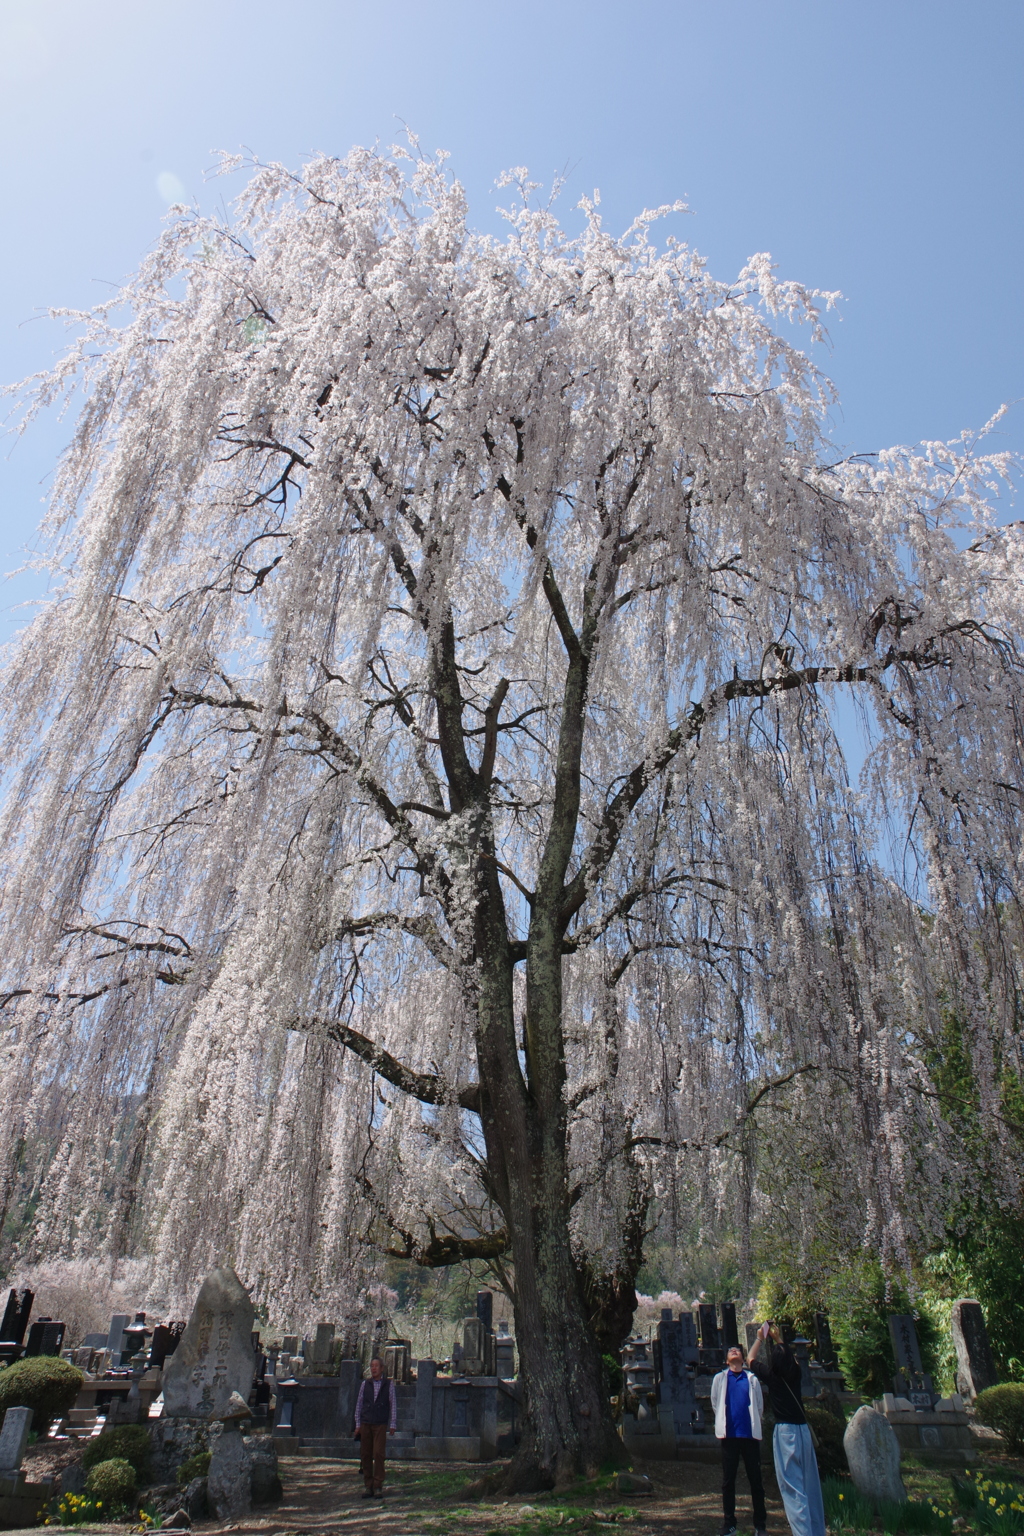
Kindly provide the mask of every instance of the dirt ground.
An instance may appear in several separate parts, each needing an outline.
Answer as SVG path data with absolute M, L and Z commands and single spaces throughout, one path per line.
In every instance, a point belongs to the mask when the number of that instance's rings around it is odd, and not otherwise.
M 389 1464 L 383 1501 L 364 1501 L 357 1462 L 289 1456 L 279 1464 L 285 1494 L 277 1505 L 234 1522 L 197 1521 L 196 1533 L 238 1532 L 240 1536 L 349 1536 L 468 1536 L 547 1536 L 620 1531 L 645 1536 L 718 1536 L 722 1518 L 719 1468 L 715 1465 L 634 1462 L 635 1470 L 651 1477 L 653 1495 L 617 1493 L 613 1473 L 560 1493 L 476 1500 L 464 1492 L 481 1474 L 497 1465 L 396 1462 Z M 767 1468 L 765 1477 L 770 1531 L 788 1532 L 772 1476 Z M 737 1479 L 737 1513 L 740 1532 L 753 1532 L 749 1492 L 742 1467 Z M 61 1459 L 51 1453 L 37 1458 L 25 1469 L 33 1479 L 58 1470 Z M 84 1531 L 126 1534 L 126 1525 L 80 1527 Z
M 466 1491 L 485 1468 L 470 1464 L 394 1462 L 389 1465 L 384 1500 L 364 1502 L 357 1462 L 290 1457 L 279 1464 L 285 1493 L 279 1504 L 238 1521 L 196 1523 L 197 1536 L 229 1531 L 244 1536 L 418 1536 L 574 1536 L 584 1532 L 608 1536 L 615 1530 L 631 1536 L 718 1536 L 722 1518 L 719 1465 L 636 1461 L 635 1470 L 649 1475 L 654 1493 L 644 1496 L 618 1493 L 612 1473 L 557 1494 L 474 1500 Z M 949 1496 L 949 1469 L 928 1469 L 905 1457 L 902 1470 L 911 1498 Z M 1024 1459 L 984 1454 L 973 1467 L 986 1475 L 1024 1482 Z M 769 1530 L 773 1536 L 789 1536 L 771 1467 L 765 1467 Z M 753 1531 L 749 1492 L 742 1467 L 737 1480 L 737 1516 L 741 1536 Z M 33 1479 L 75 1457 L 75 1453 L 60 1455 L 55 1448 L 32 1457 L 26 1470 Z M 127 1525 L 83 1527 L 79 1530 L 127 1536 Z

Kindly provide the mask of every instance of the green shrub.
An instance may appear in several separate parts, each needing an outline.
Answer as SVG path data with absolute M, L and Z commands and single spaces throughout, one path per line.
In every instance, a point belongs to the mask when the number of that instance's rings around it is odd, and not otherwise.
M 96 1502 L 97 1508 L 104 1508 L 109 1513 L 130 1503 L 134 1497 L 136 1486 L 136 1475 L 134 1467 L 125 1458 L 113 1458 L 94 1465 L 88 1473 L 86 1480 L 86 1491 Z
M 982 1391 L 975 1400 L 975 1410 L 980 1421 L 985 1425 L 998 1431 L 1003 1435 L 1007 1449 L 1012 1454 L 1018 1454 L 1024 1447 L 1024 1383 L 1010 1382 L 993 1386 Z
M 130 1463 L 137 1475 L 144 1480 L 149 1470 L 151 1443 L 149 1432 L 144 1426 L 124 1424 L 105 1430 L 99 1437 L 88 1441 L 81 1463 L 87 1472 L 96 1465 L 114 1459 L 122 1459 Z
M 196 1478 L 204 1478 L 208 1473 L 212 1454 L 208 1449 L 196 1453 L 180 1465 L 177 1470 L 177 1481 L 180 1486 L 185 1486 Z
M 815 1451 L 820 1477 L 825 1478 L 844 1478 L 850 1476 L 843 1442 L 845 1424 L 826 1408 L 811 1402 L 804 1402 L 803 1406 L 806 1418 L 813 1431 L 817 1441 Z
M 135 1470 L 124 1457 L 111 1457 L 92 1466 L 86 1475 L 85 1490 L 87 1495 L 109 1514 L 130 1504 L 134 1499 L 138 1482 Z
M 0 1415 L 10 1407 L 28 1407 L 33 1409 L 33 1426 L 37 1432 L 43 1432 L 51 1420 L 65 1415 L 77 1399 L 84 1378 L 82 1371 L 58 1357 L 40 1356 L 15 1362 L 0 1372 Z

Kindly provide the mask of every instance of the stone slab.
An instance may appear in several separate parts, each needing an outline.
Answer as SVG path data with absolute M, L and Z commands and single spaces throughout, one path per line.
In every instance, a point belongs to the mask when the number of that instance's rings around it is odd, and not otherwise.
M 252 1454 L 248 1443 L 239 1430 L 227 1427 L 211 1441 L 211 1460 L 207 1478 L 207 1498 L 217 1520 L 235 1519 L 250 1512 L 252 1504 Z
M 254 1311 L 250 1297 L 233 1270 L 224 1266 L 213 1271 L 204 1282 L 178 1347 L 167 1361 L 163 1382 L 164 1415 L 173 1418 L 190 1417 L 206 1418 L 223 1412 L 233 1391 L 248 1400 L 254 1373 L 254 1354 L 252 1342 Z

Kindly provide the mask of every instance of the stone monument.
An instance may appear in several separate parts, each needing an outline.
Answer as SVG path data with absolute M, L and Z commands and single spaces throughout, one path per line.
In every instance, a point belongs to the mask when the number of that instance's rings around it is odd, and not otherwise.
M 254 1310 L 249 1295 L 232 1269 L 224 1266 L 213 1271 L 203 1283 L 190 1318 L 176 1350 L 166 1363 L 163 1388 L 165 1417 L 212 1418 L 223 1414 L 234 1391 L 247 1401 L 253 1383 L 254 1353 L 252 1341 Z
M 982 1390 L 997 1383 L 998 1379 L 981 1305 L 974 1299 L 959 1299 L 952 1307 L 951 1326 L 957 1361 L 957 1388 L 959 1393 L 971 1400 Z

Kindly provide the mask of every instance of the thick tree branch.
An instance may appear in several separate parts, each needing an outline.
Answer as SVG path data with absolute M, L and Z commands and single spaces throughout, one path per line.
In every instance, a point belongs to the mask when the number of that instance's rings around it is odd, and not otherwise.
M 318 1030 L 353 1053 L 379 1075 L 406 1094 L 426 1104 L 437 1105 L 452 1101 L 441 1078 L 433 1074 L 419 1073 L 407 1067 L 385 1049 L 339 1020 L 301 1019 L 296 1017 L 289 1021 L 288 1027 L 296 1032 L 305 1033 Z M 476 1084 L 456 1092 L 454 1098 L 461 1108 L 480 1114 L 480 1090 Z
M 630 815 L 648 787 L 685 747 L 699 738 L 702 729 L 711 724 L 731 701 L 744 698 L 765 699 L 781 693 L 825 683 L 879 683 L 884 673 L 899 663 L 921 671 L 949 663 L 949 657 L 940 650 L 940 642 L 956 633 L 977 636 L 995 643 L 973 620 L 946 628 L 911 649 L 891 649 L 874 663 L 844 663 L 795 669 L 783 663 L 786 669 L 770 677 L 734 678 L 709 691 L 703 700 L 691 704 L 681 723 L 667 734 L 662 744 L 632 769 L 606 808 L 599 825 L 573 879 L 566 886 L 560 916 L 564 926 L 591 895 L 615 851 Z

